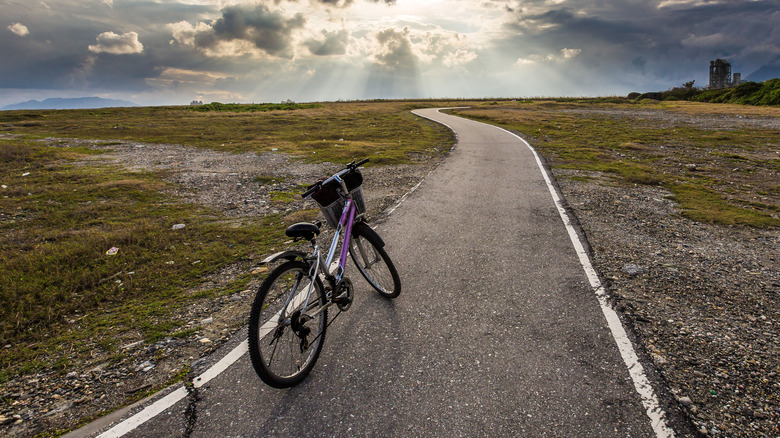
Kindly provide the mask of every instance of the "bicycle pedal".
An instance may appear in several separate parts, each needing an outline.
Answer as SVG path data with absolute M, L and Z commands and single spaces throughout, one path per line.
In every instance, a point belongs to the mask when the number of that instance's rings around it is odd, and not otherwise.
M 344 292 L 338 296 L 333 298 L 333 302 L 337 304 L 351 301 L 351 299 L 348 293 Z

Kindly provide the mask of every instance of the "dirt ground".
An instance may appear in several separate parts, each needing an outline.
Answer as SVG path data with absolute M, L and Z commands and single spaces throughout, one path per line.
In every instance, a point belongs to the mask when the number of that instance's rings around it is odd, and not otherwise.
M 780 298 L 780 234 L 777 229 L 759 229 L 702 224 L 683 218 L 668 193 L 658 186 L 617 187 L 603 174 L 557 169 L 554 174 L 573 215 L 579 220 L 593 250 L 593 262 L 608 287 L 617 309 L 628 318 L 641 345 L 702 435 L 718 437 L 780 437 Z M 174 317 L 205 328 L 185 339 L 165 339 L 148 346 L 141 339 L 128 339 L 121 348 L 129 359 L 110 366 L 99 361 L 74 366 L 68 373 L 45 372 L 11 380 L 0 389 L 12 402 L 0 407 L 0 435 L 28 436 L 47 431 L 70 428 L 82 420 L 124 404 L 136 395 L 158 387 L 184 366 L 202 360 L 244 325 L 257 280 L 244 291 L 215 300 L 199 301 L 179 310 Z M 171 194 L 221 209 L 228 216 L 238 218 L 263 216 L 279 208 L 270 202 L 269 193 L 307 183 L 338 169 L 334 164 L 305 164 L 280 154 L 230 154 L 183 146 L 125 143 L 105 145 L 100 142 L 72 140 L 96 148 L 110 149 L 111 153 L 91 158 L 131 169 L 161 171 L 172 184 Z M 366 169 L 364 189 L 370 214 L 378 216 L 433 169 L 440 159 L 427 159 L 419 164 Z M 778 119 L 697 115 L 685 118 L 686 123 L 707 128 L 733 124 L 761 126 L 778 123 Z M 236 263 L 205 281 L 204 288 L 227 283 L 232 278 L 244 272 L 260 273 L 257 259 Z M 649 111 L 613 115 L 627 120 L 650 117 L 676 117 Z M 251 184 L 258 173 L 285 181 L 265 185 Z M 313 207 L 298 201 L 284 208 L 288 211 Z

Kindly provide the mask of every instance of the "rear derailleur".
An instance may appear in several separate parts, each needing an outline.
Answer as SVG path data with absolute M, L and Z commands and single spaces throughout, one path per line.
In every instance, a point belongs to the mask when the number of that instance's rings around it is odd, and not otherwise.
M 310 344 L 307 336 L 311 333 L 311 329 L 305 325 L 311 318 L 307 315 L 301 313 L 299 309 L 292 315 L 291 319 L 290 326 L 293 331 L 300 339 L 300 349 L 302 353 L 309 348 Z

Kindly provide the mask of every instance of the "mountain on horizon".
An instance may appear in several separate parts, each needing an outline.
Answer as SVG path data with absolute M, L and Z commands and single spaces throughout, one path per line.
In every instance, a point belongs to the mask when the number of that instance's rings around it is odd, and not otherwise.
M 92 109 L 112 107 L 121 107 L 140 106 L 132 102 L 122 100 L 110 99 L 106 99 L 98 97 L 83 97 L 79 98 L 48 98 L 42 101 L 33 100 L 5 106 L 2 110 L 61 109 Z
M 762 82 L 776 78 L 780 78 L 780 64 L 776 64 L 772 64 L 764 65 L 743 79 L 747 80 L 745 81 Z

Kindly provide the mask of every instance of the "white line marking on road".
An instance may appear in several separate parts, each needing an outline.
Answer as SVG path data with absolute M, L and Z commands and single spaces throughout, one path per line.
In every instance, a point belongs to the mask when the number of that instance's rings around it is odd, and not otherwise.
M 150 419 L 164 411 L 187 396 L 188 392 L 186 388 L 182 386 L 177 389 L 126 420 L 121 422 L 99 436 L 99 438 L 109 438 L 120 437 L 133 430 Z
M 175 404 L 187 396 L 188 392 L 185 387 L 181 387 L 129 418 L 100 435 L 99 438 L 120 437 L 131 431 Z M 219 375 L 249 351 L 247 341 L 243 341 L 215 364 L 193 380 L 194 389 L 200 388 Z M 281 310 L 260 327 L 261 339 L 276 328 L 276 321 L 281 313 Z M 293 299 L 293 306 L 301 305 L 306 296 L 307 284 L 299 294 Z
M 186 397 L 189 393 L 183 385 L 169 394 L 153 403 L 129 418 L 116 425 L 99 436 L 99 438 L 111 438 L 120 437 L 126 434 L 163 412 Z M 219 361 L 199 376 L 192 381 L 195 388 L 200 388 L 221 373 L 240 358 L 249 350 L 246 341 L 243 341 Z
M 147 421 L 158 415 L 187 396 L 187 388 L 181 387 L 127 419 L 121 422 L 102 434 L 97 438 L 111 438 L 120 437 L 128 433 Z M 193 386 L 198 389 L 223 372 L 231 365 L 237 361 L 248 352 L 248 346 L 245 340 L 241 343 L 214 365 L 202 374 L 193 380 Z M 409 195 L 419 188 L 425 178 L 422 179 L 392 207 L 385 211 L 385 216 L 393 213 Z M 276 326 L 268 320 L 260 329 L 263 333 L 262 337 Z M 441 123 L 451 129 L 448 125 Z
M 597 296 L 603 312 L 636 388 L 641 397 L 658 438 L 671 438 L 675 435 L 666 424 L 663 411 L 660 407 L 653 389 L 616 313 L 606 301 L 606 294 L 584 248 L 579 239 L 548 175 L 535 149 L 524 139 L 500 127 L 496 127 L 520 139 L 533 153 L 577 253 L 584 270 Z M 181 386 L 169 394 L 101 434 L 98 438 L 111 438 L 123 436 L 185 398 L 188 394 L 187 388 Z M 220 374 L 247 353 L 249 345 L 243 340 L 235 348 L 209 369 L 193 380 L 193 386 L 198 389 Z M 387 211 L 387 215 L 391 214 L 403 201 L 421 185 L 421 181 L 402 197 L 397 204 Z M 436 121 L 452 130 L 449 126 L 442 122 Z M 423 118 L 434 120 L 419 114 Z
M 436 166 L 420 181 L 406 193 L 401 197 L 397 203 L 390 208 L 386 210 L 384 214 L 388 216 L 392 214 L 406 199 L 409 195 L 415 192 L 420 186 L 430 175 L 438 166 Z M 457 134 L 454 129 L 453 129 L 445 123 L 435 120 L 423 115 L 416 112 L 417 111 L 412 111 L 412 113 L 420 117 L 430 120 L 434 122 L 442 125 L 446 127 L 452 131 L 456 137 L 455 143 L 457 144 Z M 466 108 L 468 107 L 453 107 L 451 108 L 441 108 L 438 110 L 447 109 L 451 109 Z
M 410 191 L 403 195 L 399 201 L 392 207 L 387 210 L 385 214 L 390 215 L 404 202 L 408 195 L 412 193 L 417 190 L 424 180 L 425 179 L 423 179 L 414 186 Z
M 216 377 L 224 371 L 231 365 L 241 358 L 248 350 L 248 342 L 242 341 L 228 354 L 202 374 L 193 380 L 193 386 L 196 388 L 200 388 L 211 380 Z
M 639 394 L 654 431 L 658 438 L 671 438 L 675 436 L 674 432 L 666 425 L 665 414 L 659 403 L 658 399 L 629 338 L 615 310 L 608 304 L 606 292 L 575 229 L 551 180 L 536 150 L 522 137 L 503 128 L 493 125 L 488 125 L 508 133 L 518 139 L 527 146 L 534 156 L 561 218 L 566 228 L 576 253 L 598 301 L 617 346 L 632 379 L 635 389 Z M 447 124 L 430 118 L 412 111 L 417 115 L 442 124 L 452 130 Z M 437 111 L 453 108 L 441 108 Z
M 601 308 L 620 353 L 627 367 L 635 388 L 639 394 L 654 431 L 658 438 L 671 438 L 675 436 L 674 432 L 667 426 L 663 409 L 659 406 L 659 401 L 629 338 L 615 310 L 609 305 L 605 291 L 577 233 L 539 156 L 535 149 L 524 139 L 516 134 L 497 126 L 489 125 L 508 133 L 522 141 L 533 153 L 540 169 L 581 264 L 597 298 Z

